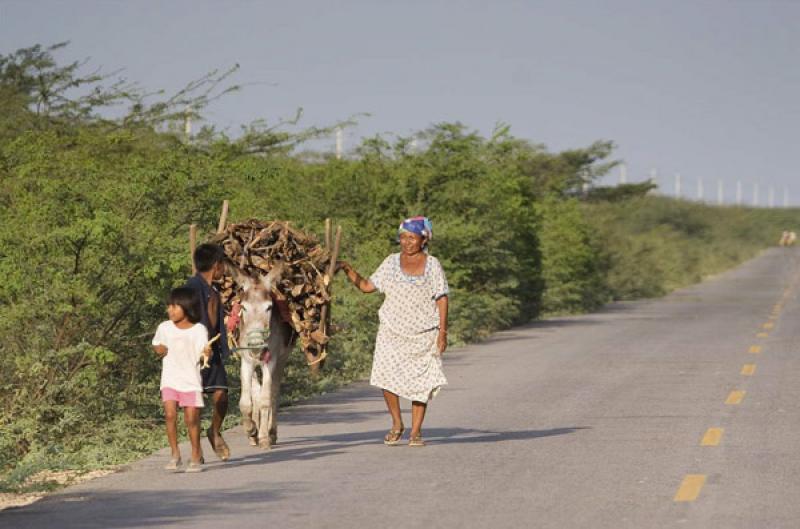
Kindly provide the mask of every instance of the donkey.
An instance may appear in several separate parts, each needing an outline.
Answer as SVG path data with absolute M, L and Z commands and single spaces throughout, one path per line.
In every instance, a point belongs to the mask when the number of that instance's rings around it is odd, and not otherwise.
M 236 283 L 242 288 L 239 331 L 239 343 L 236 349 L 241 359 L 241 394 L 239 403 L 243 426 L 252 446 L 270 449 L 277 441 L 277 415 L 281 380 L 287 360 L 293 348 L 295 336 L 291 325 L 284 321 L 273 300 L 272 287 L 280 278 L 282 267 L 276 264 L 267 276 L 252 277 L 229 263 L 228 268 Z M 260 366 L 261 378 L 259 382 L 256 366 Z

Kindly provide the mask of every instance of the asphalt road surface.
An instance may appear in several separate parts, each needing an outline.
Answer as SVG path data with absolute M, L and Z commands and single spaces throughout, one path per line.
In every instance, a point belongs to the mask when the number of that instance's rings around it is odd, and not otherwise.
M 0 513 L 0 526 L 12 528 L 257 527 L 262 528 L 610 528 L 800 528 L 800 360 L 796 322 L 800 316 L 800 251 L 776 248 L 730 272 L 657 300 L 612 305 L 598 314 L 545 321 L 501 333 L 485 343 L 447 352 L 445 367 L 450 383 L 432 403 L 424 432 L 428 447 L 385 447 L 381 441 L 390 424 L 379 392 L 362 382 L 280 413 L 280 444 L 268 453 L 248 446 L 239 428 L 227 433 L 234 457 L 226 464 L 212 459 L 202 474 L 169 474 L 161 469 L 169 456 L 163 451 L 112 475 L 66 489 L 35 504 Z

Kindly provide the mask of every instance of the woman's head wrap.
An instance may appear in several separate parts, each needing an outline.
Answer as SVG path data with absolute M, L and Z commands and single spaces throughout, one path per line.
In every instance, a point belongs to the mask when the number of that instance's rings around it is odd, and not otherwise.
M 406 218 L 400 225 L 398 232 L 398 236 L 406 231 L 423 237 L 426 239 L 426 243 L 432 239 L 432 223 L 427 217 L 421 216 L 415 216 L 417 217 Z

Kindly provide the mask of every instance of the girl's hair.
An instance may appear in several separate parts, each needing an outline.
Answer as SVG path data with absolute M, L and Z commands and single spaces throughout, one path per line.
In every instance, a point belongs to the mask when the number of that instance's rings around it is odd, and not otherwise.
M 183 310 L 188 320 L 192 323 L 197 323 L 201 321 L 202 317 L 202 307 L 201 300 L 194 289 L 187 287 L 179 287 L 173 289 L 170 293 L 167 302 L 168 304 L 180 306 Z

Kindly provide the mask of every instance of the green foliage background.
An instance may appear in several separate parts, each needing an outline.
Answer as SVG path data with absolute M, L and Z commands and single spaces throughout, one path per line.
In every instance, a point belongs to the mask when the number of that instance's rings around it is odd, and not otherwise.
M 513 136 L 505 125 L 487 139 L 458 123 L 439 123 L 410 138 L 370 138 L 344 159 L 298 149 L 303 143 L 330 132 L 330 128 L 296 129 L 291 121 L 270 127 L 258 122 L 233 139 L 206 126 L 189 142 L 178 133 L 187 105 L 199 113 L 224 77 L 208 76 L 175 96 L 150 104 L 130 87 L 111 83 L 99 76 L 79 77 L 80 65 L 59 66 L 52 57 L 60 46 L 34 47 L 0 58 L 0 278 L 0 391 L 5 395 L 0 413 L 0 489 L 19 489 L 27 476 L 43 468 L 93 468 L 125 462 L 164 445 L 158 387 L 160 364 L 147 346 L 157 323 L 165 318 L 163 300 L 171 287 L 181 284 L 189 274 L 188 225 L 195 222 L 206 235 L 215 228 L 222 199 L 230 199 L 232 219 L 281 217 L 318 234 L 327 216 L 344 227 L 343 256 L 366 275 L 395 249 L 396 224 L 407 215 L 425 214 L 435 221 L 431 251 L 443 262 L 451 287 L 451 340 L 457 344 L 482 339 L 498 329 L 546 315 L 592 310 L 611 300 L 660 295 L 733 266 L 775 242 L 781 231 L 798 223 L 798 211 L 713 207 L 648 195 L 647 184 L 582 193 L 580 189 L 612 168 L 610 142 L 557 153 Z M 283 389 L 285 404 L 365 376 L 369 370 L 379 296 L 363 296 L 337 277 L 333 318 L 340 330 L 331 344 L 332 357 L 321 378 L 312 381 L 299 353 L 293 356 Z M 98 110 L 122 101 L 130 108 L 121 119 L 102 118 Z M 88 95 L 65 97 L 80 87 L 88 87 Z M 228 367 L 235 388 L 238 365 Z M 234 409 L 227 425 L 237 422 Z

